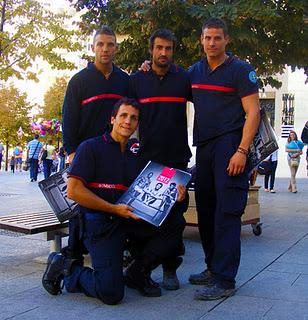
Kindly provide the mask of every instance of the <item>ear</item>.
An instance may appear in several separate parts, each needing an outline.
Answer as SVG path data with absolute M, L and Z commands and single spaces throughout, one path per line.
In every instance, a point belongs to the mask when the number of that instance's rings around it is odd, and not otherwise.
M 200 36 L 200 41 L 203 46 L 203 31 Z
M 111 117 L 110 123 L 113 125 L 115 121 L 115 117 Z
M 93 53 L 95 53 L 94 48 L 94 44 L 91 44 L 91 48 Z
M 231 39 L 229 35 L 227 35 L 225 36 L 226 44 L 226 45 L 230 43 Z

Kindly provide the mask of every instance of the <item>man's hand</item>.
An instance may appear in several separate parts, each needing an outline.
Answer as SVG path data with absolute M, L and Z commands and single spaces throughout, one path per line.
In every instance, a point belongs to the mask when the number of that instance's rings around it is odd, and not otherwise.
M 114 206 L 114 213 L 119 216 L 127 219 L 131 218 L 135 220 L 139 220 L 140 218 L 134 215 L 133 212 L 133 208 L 132 208 L 127 205 L 123 204 L 119 204 Z
M 145 60 L 142 64 L 138 70 L 141 71 L 145 72 L 149 72 L 151 69 L 151 61 L 149 60 Z
M 186 189 L 184 185 L 178 185 L 177 188 L 177 200 L 175 201 L 179 202 L 183 201 L 185 199 L 186 195 Z
M 68 160 L 68 161 L 70 165 L 73 161 L 75 154 L 75 152 L 74 152 L 70 154 L 69 153 Z
M 231 158 L 227 169 L 229 177 L 230 176 L 234 176 L 240 174 L 244 171 L 247 159 L 247 157 L 246 155 L 239 152 L 235 152 L 235 153 Z

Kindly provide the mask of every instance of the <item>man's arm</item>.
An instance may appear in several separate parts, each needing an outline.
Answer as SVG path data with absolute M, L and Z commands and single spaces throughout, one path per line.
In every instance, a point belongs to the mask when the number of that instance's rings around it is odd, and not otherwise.
M 81 91 L 81 87 L 78 81 L 78 78 L 72 78 L 69 83 L 66 92 L 63 105 L 62 112 L 63 121 L 62 119 L 63 142 L 64 149 L 65 149 L 69 156 L 69 162 L 71 163 L 76 150 L 78 146 L 78 131 L 80 127 L 80 116 L 81 96 L 80 98 Z
M 67 197 L 75 201 L 84 207 L 91 209 L 110 213 L 115 214 L 123 218 L 131 218 L 137 220 L 140 219 L 133 214 L 133 209 L 127 205 L 121 204 L 117 205 L 109 203 L 96 195 L 90 190 L 86 188 L 82 181 L 78 179 L 73 177 L 69 177 L 67 185 Z
M 246 114 L 246 118 L 245 123 L 243 129 L 242 139 L 240 143 L 238 151 L 235 153 L 230 160 L 227 170 L 230 176 L 234 176 L 239 174 L 243 172 L 245 168 L 247 157 L 244 153 L 238 152 L 244 150 L 248 151 L 250 145 L 256 133 L 259 126 L 260 120 L 260 109 L 259 102 L 258 93 L 257 93 L 244 97 L 241 99 L 244 110 Z

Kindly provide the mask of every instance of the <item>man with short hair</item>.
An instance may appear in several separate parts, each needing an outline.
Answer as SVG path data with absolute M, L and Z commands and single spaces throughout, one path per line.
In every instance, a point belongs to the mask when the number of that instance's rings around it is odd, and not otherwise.
M 195 113 L 193 138 L 194 144 L 197 148 L 196 157 L 196 176 L 195 191 L 199 230 L 204 251 L 207 269 L 200 273 L 191 275 L 189 281 L 194 284 L 203 284 L 204 288 L 196 291 L 195 299 L 210 300 L 223 298 L 234 294 L 235 288 L 235 279 L 240 261 L 240 246 L 241 216 L 244 212 L 248 194 L 248 184 L 247 159 L 248 149 L 259 126 L 260 114 L 257 79 L 256 74 L 251 65 L 238 59 L 231 54 L 226 52 L 226 46 L 229 42 L 229 37 L 226 25 L 221 19 L 212 18 L 205 22 L 202 28 L 201 42 L 206 56 L 189 69 Z
M 37 181 L 38 171 L 38 164 L 39 160 L 38 159 L 41 152 L 41 150 L 43 146 L 41 142 L 39 140 L 39 135 L 35 133 L 34 138 L 34 139 L 29 142 L 27 146 L 27 159 L 29 159 L 30 165 L 30 181 L 32 182 Z
M 129 76 L 114 64 L 113 60 L 117 51 L 116 34 L 107 26 L 102 26 L 95 34 L 93 39 L 92 50 L 95 55 L 94 63 L 90 62 L 85 68 L 72 77 L 68 84 L 63 106 L 63 145 L 68 157 L 69 163 L 72 163 L 75 152 L 80 143 L 89 138 L 103 134 L 109 124 L 111 112 L 116 101 L 123 97 L 128 95 L 129 82 Z M 79 240 L 79 227 L 78 216 L 69 220 L 69 233 L 70 231 L 68 247 L 63 250 L 70 256 L 82 259 L 82 253 L 84 249 Z
M 138 158 L 134 152 L 128 148 L 128 140 L 138 126 L 139 118 L 139 105 L 135 100 L 124 98 L 117 102 L 111 117 L 112 130 L 99 137 L 88 139 L 79 146 L 70 169 L 67 192 L 68 197 L 79 203 L 83 216 L 83 223 L 84 227 L 82 239 L 90 254 L 93 268 L 85 267 L 77 260 L 68 258 L 59 253 L 53 253 L 49 255 L 47 267 L 42 280 L 43 287 L 51 294 L 56 295 L 61 292 L 61 282 L 63 278 L 67 292 L 83 292 L 88 296 L 95 297 L 107 304 L 115 304 L 121 301 L 124 295 L 123 264 L 123 253 L 127 239 L 133 234 L 141 249 L 129 273 L 125 276 L 126 282 L 146 296 L 151 297 L 161 296 L 161 290 L 150 278 L 150 271 L 158 265 L 172 253 L 177 243 L 177 239 L 181 237 L 181 232 L 176 221 L 167 217 L 163 225 L 158 228 L 136 217 L 132 208 L 127 205 L 115 203 L 132 183 L 139 173 L 140 167 Z M 178 201 L 182 201 L 185 196 L 185 189 L 182 185 L 178 190 Z
M 141 119 L 139 127 L 139 131 L 140 147 L 139 154 L 145 165 L 150 159 L 169 167 L 186 170 L 191 154 L 188 144 L 187 122 L 186 111 L 186 103 L 190 96 L 191 91 L 189 77 L 186 71 L 172 63 L 176 40 L 175 36 L 170 30 L 164 29 L 160 29 L 153 32 L 149 40 L 151 59 L 151 70 L 147 72 L 139 71 L 130 76 L 130 95 L 138 100 L 141 105 Z M 166 289 L 171 290 L 175 290 L 179 288 L 179 282 L 176 274 L 176 270 L 182 262 L 180 255 L 184 254 L 183 242 L 180 241 L 176 252 L 163 265 L 164 274 L 162 286 Z M 175 205 L 172 209 L 169 215 L 174 219 L 181 222 L 181 229 L 183 232 L 185 225 L 185 221 L 182 214 L 187 210 L 188 202 L 188 197 L 186 197 L 186 201 Z

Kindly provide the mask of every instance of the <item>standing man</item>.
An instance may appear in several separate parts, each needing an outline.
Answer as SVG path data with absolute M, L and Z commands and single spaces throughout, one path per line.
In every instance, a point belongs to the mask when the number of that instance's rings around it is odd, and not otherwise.
M 195 108 L 194 133 L 194 143 L 197 147 L 196 160 L 196 179 L 195 192 L 198 215 L 199 230 L 205 255 L 206 270 L 198 274 L 191 275 L 189 281 L 194 284 L 205 284 L 204 288 L 196 291 L 195 298 L 202 300 L 215 300 L 234 294 L 235 288 L 235 279 L 240 261 L 240 246 L 241 216 L 244 212 L 247 200 L 248 190 L 248 173 L 246 169 L 248 149 L 254 137 L 259 125 L 260 116 L 257 79 L 256 74 L 252 66 L 226 52 L 226 46 L 229 42 L 228 30 L 223 20 L 212 18 L 205 22 L 202 28 L 201 40 L 206 57 L 195 64 L 189 70 L 192 87 L 193 100 Z
M 176 39 L 172 32 L 166 29 L 159 29 L 152 34 L 149 40 L 152 64 L 149 72 L 139 71 L 131 76 L 130 81 L 130 95 L 138 100 L 141 105 L 141 109 L 139 130 L 140 148 L 139 153 L 144 165 L 150 160 L 154 161 L 167 166 L 183 170 L 186 170 L 191 154 L 188 144 L 186 109 L 186 103 L 190 96 L 191 88 L 188 74 L 182 69 L 172 63 Z M 176 270 L 182 262 L 181 256 L 184 252 L 182 240 L 178 246 L 178 250 L 163 265 L 164 272 L 163 285 L 164 289 L 174 290 L 179 288 L 179 282 L 176 275 Z M 175 205 L 170 212 L 170 216 L 174 219 L 182 222 L 182 228 L 184 231 L 185 221 L 182 214 L 187 210 L 188 201 L 188 197 L 186 197 L 186 201 Z
M 30 163 L 30 181 L 32 182 L 37 181 L 38 169 L 38 164 L 39 160 L 38 159 L 41 152 L 41 150 L 43 146 L 41 142 L 39 140 L 39 135 L 35 133 L 34 138 L 34 139 L 29 142 L 27 146 L 27 159 L 29 159 Z
M 42 280 L 43 287 L 51 294 L 55 295 L 61 292 L 60 282 L 63 278 L 67 292 L 82 292 L 89 296 L 97 298 L 107 304 L 115 304 L 121 301 L 124 295 L 123 264 L 123 253 L 127 237 L 133 234 L 141 249 L 140 254 L 135 260 L 125 277 L 130 286 L 136 288 L 144 295 L 150 297 L 156 297 L 161 295 L 161 290 L 150 278 L 150 271 L 173 252 L 182 233 L 175 220 L 167 218 L 162 226 L 158 228 L 136 217 L 132 208 L 127 205 L 115 203 L 128 188 L 137 176 L 139 172 L 138 158 L 127 144 L 130 137 L 137 127 L 139 119 L 139 106 L 135 100 L 124 98 L 117 102 L 111 117 L 111 122 L 113 126 L 111 133 L 107 132 L 101 136 L 87 140 L 78 147 L 69 175 L 67 192 L 69 197 L 79 203 L 84 214 L 84 223 L 83 240 L 90 254 L 93 268 L 85 267 L 81 265 L 75 260 L 67 258 L 59 253 L 51 253 L 48 259 L 48 264 Z M 185 196 L 185 189 L 182 185 L 178 190 L 178 201 L 182 201 Z
M 89 138 L 103 134 L 110 121 L 111 112 L 116 101 L 123 97 L 128 95 L 129 82 L 129 76 L 115 65 L 113 64 L 113 60 L 117 51 L 117 46 L 115 33 L 107 26 L 104 26 L 95 33 L 92 46 L 92 50 L 95 55 L 94 63 L 89 63 L 87 67 L 76 74 L 69 82 L 66 93 L 63 106 L 63 142 L 64 148 L 68 155 L 69 163 L 72 163 L 75 152 L 80 143 Z M 77 258 L 82 258 L 83 247 L 79 239 L 79 227 L 78 216 L 69 220 L 69 237 L 68 248 L 64 248 L 68 255 Z

